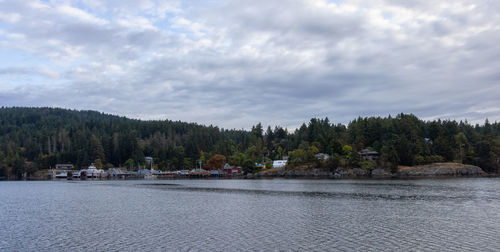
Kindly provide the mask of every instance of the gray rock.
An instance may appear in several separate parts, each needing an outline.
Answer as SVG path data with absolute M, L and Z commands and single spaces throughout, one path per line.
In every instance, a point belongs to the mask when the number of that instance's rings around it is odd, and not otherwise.
M 393 175 L 390 173 L 391 172 L 381 168 L 377 168 L 373 170 L 372 169 L 371 176 L 377 178 L 391 177 Z

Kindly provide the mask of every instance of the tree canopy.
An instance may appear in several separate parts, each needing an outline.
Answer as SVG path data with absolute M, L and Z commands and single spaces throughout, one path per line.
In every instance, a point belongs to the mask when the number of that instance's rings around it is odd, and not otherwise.
M 72 163 L 78 168 L 86 167 L 91 163 L 97 163 L 104 168 L 116 166 L 131 168 L 144 164 L 144 156 L 152 156 L 158 168 L 164 170 L 190 169 L 198 166 L 199 162 L 216 169 L 222 161 L 241 166 L 248 172 L 254 171 L 255 163 L 263 163 L 289 156 L 291 165 L 313 161 L 315 153 L 326 153 L 337 159 L 332 162 L 339 165 L 364 166 L 356 152 L 368 147 L 380 153 L 378 164 L 382 166 L 413 165 L 446 161 L 451 161 L 477 165 L 489 172 L 498 172 L 500 156 L 500 126 L 497 122 L 472 125 L 467 122 L 448 120 L 424 121 L 411 114 L 400 114 L 395 117 L 358 117 L 347 125 L 331 123 L 329 119 L 312 119 L 292 132 L 285 128 L 278 126 L 264 128 L 260 122 L 249 131 L 221 128 L 177 121 L 165 120 L 142 121 L 91 111 L 81 111 L 53 108 L 36 108 L 14 107 L 0 109 L 0 177 L 13 176 L 53 167 L 58 163 Z

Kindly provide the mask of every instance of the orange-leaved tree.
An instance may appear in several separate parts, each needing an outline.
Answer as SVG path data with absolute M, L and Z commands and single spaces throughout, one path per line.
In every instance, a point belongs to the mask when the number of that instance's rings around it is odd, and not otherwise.
M 223 168 L 225 163 L 226 163 L 226 158 L 224 155 L 216 154 L 210 158 L 204 166 L 205 169 L 210 170 L 216 170 L 221 169 Z

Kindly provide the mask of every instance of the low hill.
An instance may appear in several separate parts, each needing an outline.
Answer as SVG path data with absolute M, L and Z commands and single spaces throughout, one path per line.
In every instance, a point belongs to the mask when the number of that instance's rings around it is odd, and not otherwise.
M 312 118 L 292 132 L 280 126 L 264 128 L 260 122 L 248 130 L 229 130 L 216 127 L 169 120 L 139 120 L 92 111 L 84 111 L 54 108 L 3 107 L 0 110 L 0 177 L 20 177 L 24 173 L 31 173 L 61 164 L 72 163 L 77 169 L 93 164 L 102 168 L 119 166 L 131 168 L 145 165 L 145 157 L 152 157 L 155 169 L 168 170 L 192 169 L 200 165 L 204 166 L 217 154 L 221 164 L 225 162 L 243 167 L 245 173 L 254 173 L 258 169 L 256 164 L 271 164 L 273 160 L 281 159 L 288 155 L 290 164 L 297 166 L 315 162 L 317 153 L 329 154 L 328 164 L 334 167 L 340 166 L 350 168 L 361 167 L 365 170 L 380 167 L 394 171 L 398 165 L 409 166 L 440 162 L 456 162 L 479 166 L 486 172 L 495 173 L 500 169 L 500 124 L 485 121 L 484 126 L 448 120 L 424 121 L 411 114 L 399 114 L 395 117 L 358 117 L 346 125 L 331 123 L 328 118 L 322 119 Z M 363 160 L 358 152 L 366 149 L 380 154 L 376 162 Z

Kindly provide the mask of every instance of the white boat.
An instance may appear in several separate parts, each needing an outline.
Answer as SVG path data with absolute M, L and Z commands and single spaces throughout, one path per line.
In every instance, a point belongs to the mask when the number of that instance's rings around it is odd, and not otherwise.
M 65 172 L 63 173 L 56 174 L 56 178 L 67 178 L 67 173 Z
M 151 174 L 145 174 L 144 177 L 144 179 L 148 180 L 152 180 L 157 179 L 157 175 Z
M 100 169 L 98 169 L 93 165 L 95 164 L 91 164 L 87 169 L 80 170 L 79 175 L 80 179 L 82 177 L 82 173 L 86 173 L 87 178 L 92 178 L 105 177 L 106 174 L 105 174 L 104 170 Z
M 159 171 L 154 170 L 150 169 L 152 170 L 139 170 L 138 173 L 143 175 L 143 178 L 146 179 L 157 179 L 158 176 L 156 175 L 160 174 Z

